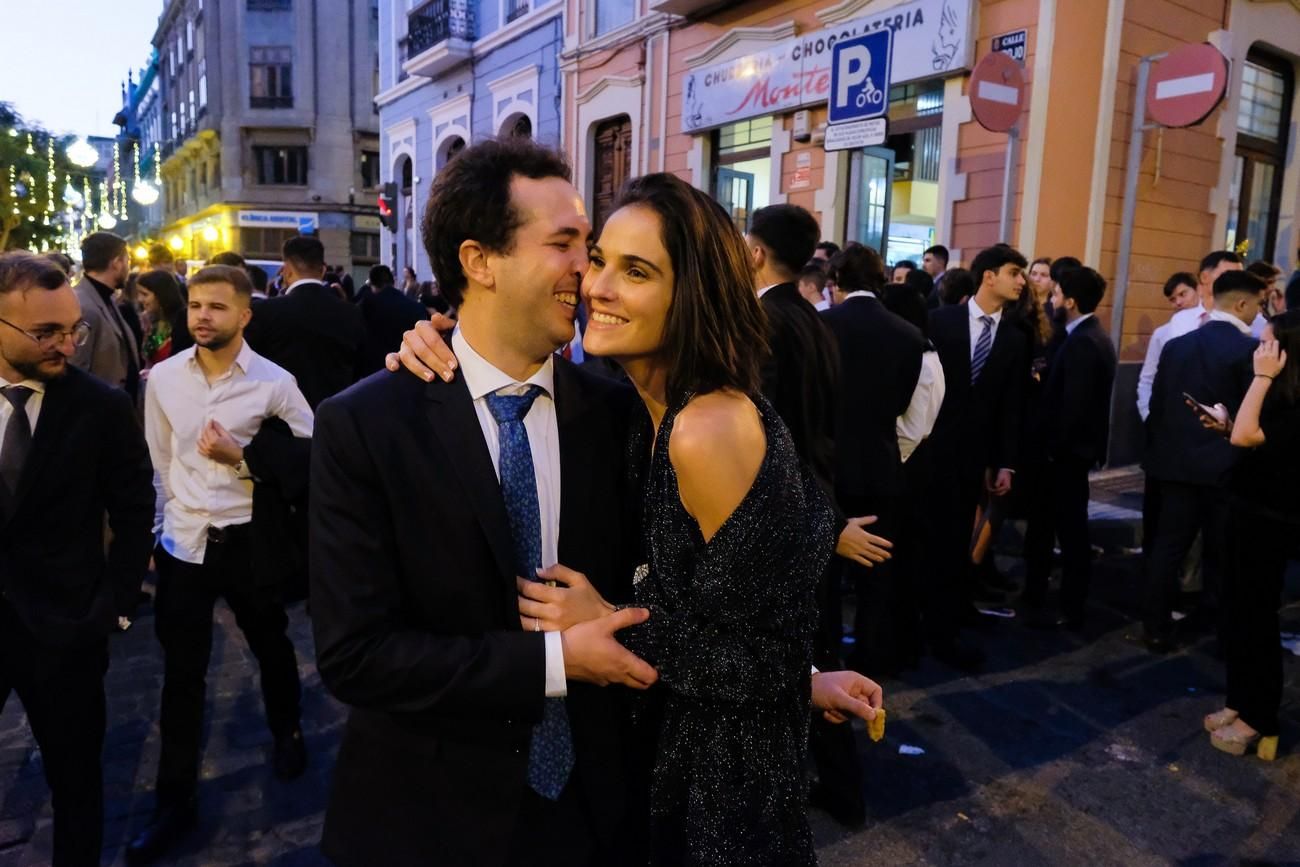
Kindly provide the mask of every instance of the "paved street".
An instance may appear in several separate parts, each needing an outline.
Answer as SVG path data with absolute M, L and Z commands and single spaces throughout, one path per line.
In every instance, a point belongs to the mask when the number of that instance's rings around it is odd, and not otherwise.
M 1171 657 L 1154 658 L 1132 641 L 1136 567 L 1133 557 L 1109 554 L 1100 561 L 1087 639 L 1032 631 L 1017 623 L 990 619 L 980 637 L 991 652 L 989 671 L 981 677 L 958 677 L 929 661 L 904 681 L 886 683 L 890 719 L 885 741 L 871 745 L 860 732 L 861 752 L 868 772 L 871 821 L 866 829 L 848 833 L 817 812 L 813 818 L 823 865 L 911 864 L 990 865 L 1300 864 L 1300 659 L 1288 655 L 1282 752 L 1277 763 L 1233 758 L 1212 749 L 1200 727 L 1200 716 L 1219 707 L 1224 680 L 1208 639 Z M 299 604 L 291 618 L 305 689 L 305 726 L 313 763 L 307 776 L 288 786 L 275 783 L 266 765 L 269 747 L 252 659 L 227 610 L 222 607 L 209 686 L 211 713 L 201 795 L 203 817 L 200 829 L 172 863 L 184 865 L 321 864 L 315 847 L 343 709 L 324 693 L 312 662 L 309 624 Z M 115 641 L 109 678 L 110 722 L 105 753 L 108 813 L 106 862 L 120 863 L 122 842 L 148 819 L 157 753 L 157 708 L 162 669 L 149 615 Z M 46 864 L 51 842 L 48 797 L 19 703 L 14 699 L 0 716 L 0 867 Z M 1094 485 L 1098 520 L 1117 520 L 1134 508 L 1132 485 Z M 1300 606 L 1283 612 L 1291 630 L 1300 630 Z M 903 744 L 922 748 L 923 755 L 900 755 Z

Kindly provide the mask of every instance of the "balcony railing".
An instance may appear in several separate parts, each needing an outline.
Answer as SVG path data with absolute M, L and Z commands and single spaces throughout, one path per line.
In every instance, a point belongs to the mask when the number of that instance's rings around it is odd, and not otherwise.
M 407 60 L 414 60 L 421 54 L 443 42 L 454 38 L 470 42 L 475 39 L 475 20 L 473 3 L 468 0 L 432 0 L 412 10 L 408 19 Z

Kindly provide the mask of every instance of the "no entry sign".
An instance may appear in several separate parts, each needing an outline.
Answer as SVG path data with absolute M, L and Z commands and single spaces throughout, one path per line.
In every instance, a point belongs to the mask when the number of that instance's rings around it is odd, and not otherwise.
M 1147 86 L 1147 112 L 1152 120 L 1166 127 L 1185 127 L 1199 124 L 1215 109 L 1225 94 L 1228 77 L 1228 61 L 1213 45 L 1202 43 L 1183 46 L 1156 62 Z
M 1025 82 L 1021 65 L 1005 53 L 993 52 L 984 56 L 972 71 L 969 94 L 973 114 L 981 125 L 993 132 L 1006 132 L 1015 126 L 1020 116 L 1024 100 Z

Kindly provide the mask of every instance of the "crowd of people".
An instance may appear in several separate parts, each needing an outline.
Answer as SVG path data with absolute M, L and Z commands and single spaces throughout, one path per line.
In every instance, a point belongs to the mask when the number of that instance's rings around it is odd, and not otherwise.
M 151 572 L 153 623 L 164 662 L 155 814 L 125 851 L 133 865 L 164 859 L 195 825 L 214 604 L 226 601 L 257 662 L 277 779 L 296 779 L 311 761 L 302 734 L 298 657 L 287 635 L 286 603 L 307 598 L 322 683 L 351 712 L 335 763 L 321 849 L 336 864 L 814 864 L 808 804 L 851 826 L 865 821 L 864 782 L 850 717 L 883 724 L 883 681 L 931 656 L 966 673 L 985 661 L 969 625 L 989 615 L 1086 635 L 1093 550 L 1088 531 L 1089 472 L 1106 462 L 1117 354 L 1096 313 L 1108 287 L 1098 271 L 1069 256 L 1034 259 L 996 243 L 957 269 L 943 245 L 889 267 L 871 247 L 826 243 L 814 215 L 788 203 L 758 209 L 743 233 L 709 196 L 667 173 L 632 180 L 595 233 L 562 156 L 523 139 L 469 146 L 435 179 L 421 229 L 437 285 L 377 265 L 357 291 L 311 235 L 288 240 L 275 278 L 230 251 L 186 275 L 158 248 L 148 270 L 135 274 L 126 241 L 105 231 L 86 237 L 74 286 L 71 261 L 19 252 L 0 254 L 0 502 L 8 519 L 0 539 L 0 701 L 15 691 L 26 710 L 53 796 L 55 865 L 98 864 L 103 834 L 102 769 L 109 634 L 130 628 Z M 1165 653 L 1200 628 L 1217 633 L 1227 665 L 1228 697 L 1204 723 L 1216 748 L 1273 757 L 1282 679 L 1276 607 L 1300 512 L 1300 312 L 1271 287 L 1280 273 L 1218 251 L 1164 287 L 1177 314 L 1152 336 L 1137 400 L 1149 437 L 1144 548 L 1147 646 Z M 1023 588 L 1001 574 L 992 555 L 1004 524 L 1026 518 Z

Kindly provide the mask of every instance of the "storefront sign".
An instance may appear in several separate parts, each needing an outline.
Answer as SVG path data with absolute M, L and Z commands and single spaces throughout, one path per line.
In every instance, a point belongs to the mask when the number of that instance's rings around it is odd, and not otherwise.
M 316 232 L 318 226 L 318 218 L 316 213 L 305 212 L 258 211 L 242 210 L 238 212 L 238 226 L 243 227 L 292 229 L 304 233 Z
M 992 52 L 1002 53 L 1023 64 L 1026 56 L 1027 30 L 1024 29 L 992 37 Z
M 825 134 L 824 147 L 826 151 L 850 150 L 879 145 L 885 141 L 887 136 L 887 119 L 883 117 L 867 120 L 828 126 Z
M 683 90 L 683 128 L 687 133 L 760 116 L 782 113 L 828 101 L 831 91 L 831 56 L 835 43 L 886 29 L 893 32 L 891 79 L 893 84 L 951 75 L 969 68 L 973 55 L 973 43 L 969 36 L 971 0 L 914 0 L 856 20 L 801 36 L 746 56 L 689 71 Z

